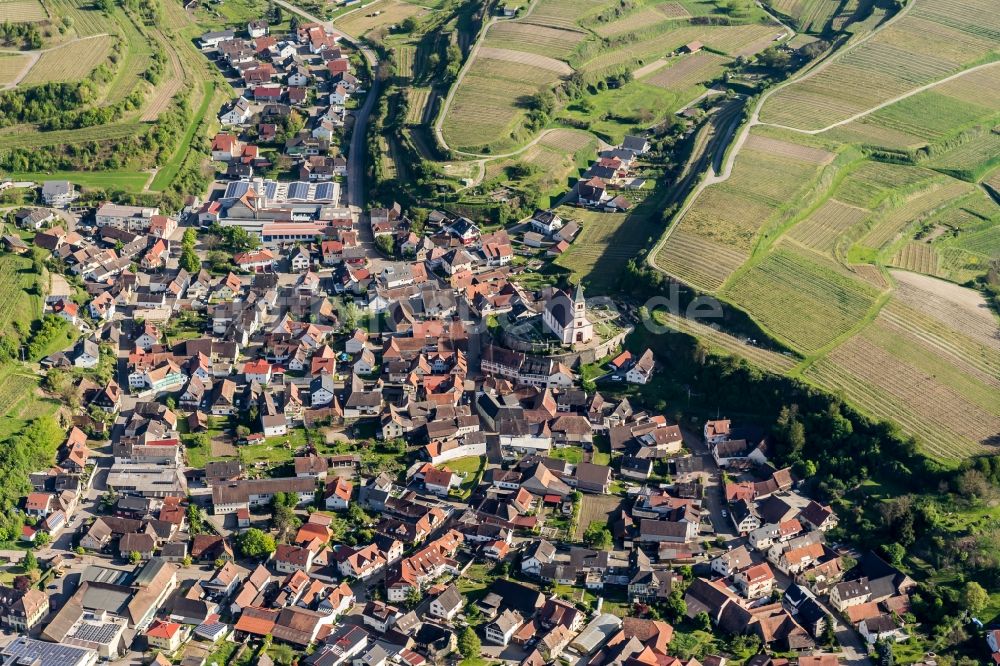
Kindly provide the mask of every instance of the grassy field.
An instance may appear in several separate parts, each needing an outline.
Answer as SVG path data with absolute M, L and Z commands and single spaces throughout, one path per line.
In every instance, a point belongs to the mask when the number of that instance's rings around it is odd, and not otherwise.
M 617 284 L 628 260 L 635 256 L 641 248 L 647 247 L 660 232 L 654 202 L 648 201 L 638 206 L 629 213 L 608 213 L 565 207 L 559 209 L 559 214 L 566 220 L 576 220 L 582 229 L 567 251 L 556 259 L 556 264 L 571 271 L 573 281 L 582 280 L 596 293 L 609 293 Z
M 150 190 L 159 191 L 168 186 L 181 168 L 186 158 L 191 144 L 196 132 L 199 128 L 214 100 L 219 104 L 223 103 L 215 98 L 220 97 L 217 93 L 214 83 L 205 81 L 204 85 L 201 104 L 195 112 L 175 153 L 166 164 L 162 165 L 150 185 Z
M 549 201 L 542 200 L 540 205 L 544 206 L 562 197 L 575 181 L 584 165 L 589 163 L 596 153 L 597 143 L 591 135 L 582 131 L 566 129 L 557 129 L 549 132 L 539 141 L 514 157 L 492 161 L 486 165 L 486 182 L 500 178 L 500 182 L 512 184 L 520 189 L 539 193 Z M 516 164 L 529 165 L 534 169 L 528 177 L 510 182 L 506 175 L 508 169 Z
M 0 252 L 0 311 L 0 334 L 12 333 L 18 329 L 25 332 L 30 331 L 34 322 L 42 316 L 42 290 L 48 287 L 42 284 L 43 277 L 32 273 L 32 261 L 28 258 Z M 0 365 L 0 441 L 23 428 L 27 421 L 37 417 L 54 414 L 59 406 L 58 402 L 43 398 L 38 391 L 38 377 L 26 367 L 14 362 Z
M 57 171 L 43 174 L 33 173 L 14 173 L 8 174 L 11 178 L 24 179 L 52 179 L 57 180 L 66 179 L 82 187 L 121 189 L 135 192 L 140 191 L 148 178 L 148 174 L 128 171 Z
M 353 36 L 360 37 L 379 29 L 398 24 L 408 17 L 424 14 L 428 11 L 419 5 L 399 0 L 379 0 L 365 5 L 338 18 L 335 23 L 336 27 Z

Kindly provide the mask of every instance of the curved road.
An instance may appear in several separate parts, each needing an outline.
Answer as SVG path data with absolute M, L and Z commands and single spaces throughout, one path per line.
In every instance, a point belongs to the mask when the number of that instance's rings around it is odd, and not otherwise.
M 365 142 L 368 122 L 381 85 L 377 72 L 379 60 L 375 51 L 352 36 L 336 28 L 331 21 L 325 21 L 284 0 L 275 0 L 276 4 L 310 21 L 324 26 L 326 30 L 338 38 L 356 47 L 366 59 L 371 69 L 372 79 L 364 103 L 355 113 L 348 154 L 346 203 L 349 207 L 354 208 L 359 212 L 364 209 L 366 189 L 364 185 L 365 179 L 365 161 L 366 157 Z M 367 225 L 359 225 L 363 229 Z
M 450 148 L 444 138 L 442 130 L 443 123 L 457 90 L 478 54 L 483 41 L 490 28 L 499 21 L 515 21 L 529 17 L 539 0 L 533 0 L 521 17 L 508 19 L 500 16 L 494 16 L 484 23 L 477 36 L 475 43 L 453 83 L 452 83 L 444 100 L 436 122 L 433 127 L 434 132 L 440 145 L 458 155 L 480 158 L 484 158 L 483 162 L 490 160 L 514 155 L 533 145 L 535 141 L 517 151 L 503 155 L 491 155 L 461 151 Z

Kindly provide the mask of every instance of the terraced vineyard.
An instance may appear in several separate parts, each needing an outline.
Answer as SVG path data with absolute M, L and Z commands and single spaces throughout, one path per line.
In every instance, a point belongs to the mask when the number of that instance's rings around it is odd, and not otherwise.
M 655 257 L 655 265 L 665 272 L 703 291 L 713 292 L 720 288 L 729 276 L 743 264 L 748 255 L 723 244 L 717 243 L 681 227 L 672 233 L 669 240 Z
M 1000 133 L 990 132 L 984 136 L 978 137 L 959 146 L 938 155 L 928 162 L 928 166 L 965 180 L 975 181 L 992 168 L 1000 163 Z
M 804 354 L 815 353 L 862 322 L 878 295 L 877 291 L 869 285 L 825 267 L 800 254 L 788 249 L 778 249 L 737 279 L 722 292 L 725 297 L 749 312 L 769 332 L 793 349 Z
M 751 134 L 733 169 L 731 177 L 723 183 L 706 188 L 678 223 L 675 231 L 662 246 L 655 260 L 659 267 L 701 289 L 713 291 L 719 288 L 725 280 L 749 255 L 759 231 L 774 218 L 787 213 L 786 202 L 794 200 L 821 168 L 834 158 L 833 154 L 810 146 L 794 144 L 767 136 Z M 705 242 L 704 248 L 695 248 L 700 238 Z
M 766 4 L 777 13 L 790 18 L 796 25 L 800 31 L 821 33 L 826 25 L 832 19 L 842 3 L 838 0 L 772 0 Z
M 490 152 L 507 153 L 531 139 L 531 133 L 522 128 L 528 118 L 528 98 L 540 90 L 550 90 L 561 81 L 579 73 L 587 83 L 598 84 L 629 70 L 637 80 L 621 85 L 595 87 L 589 93 L 598 99 L 587 112 L 581 112 L 565 101 L 560 119 L 575 127 L 586 127 L 613 144 L 634 127 L 633 116 L 649 127 L 702 94 L 705 84 L 720 77 L 736 55 L 748 56 L 765 49 L 785 32 L 756 7 L 730 24 L 696 20 L 698 15 L 716 13 L 722 0 L 674 1 L 639 0 L 635 5 L 620 5 L 610 0 L 537 0 L 526 13 L 513 20 L 497 20 L 489 26 L 469 61 L 439 124 L 444 142 L 453 149 L 482 154 Z M 709 49 L 732 55 L 728 57 L 707 52 L 677 58 L 676 51 L 686 44 L 701 40 Z M 608 109 L 593 110 L 594 104 Z
M 518 50 L 529 53 L 533 53 L 553 58 L 568 58 L 575 48 L 587 35 L 581 31 L 519 22 L 503 22 L 491 27 L 484 41 L 484 46 L 495 46 L 508 49 L 515 44 Z
M 949 300 L 945 316 L 931 317 L 914 307 L 914 299 L 941 299 L 932 289 L 960 289 L 929 282 L 930 278 L 894 273 L 903 282 L 899 298 L 893 298 L 872 326 L 840 347 L 807 372 L 806 376 L 829 388 L 843 388 L 864 410 L 867 406 L 876 416 L 897 420 L 937 457 L 953 459 L 982 452 L 986 441 L 1000 429 L 1000 403 L 995 400 L 1000 387 L 1000 345 L 996 338 L 973 339 L 966 332 L 991 324 L 989 317 L 963 306 L 958 308 Z M 941 320 L 957 316 L 957 325 Z
M 669 89 L 683 89 L 702 82 L 714 80 L 722 74 L 731 60 L 718 55 L 706 52 L 700 52 L 688 57 L 683 57 L 677 62 L 661 67 L 642 79 L 646 83 Z
M 885 248 L 895 240 L 907 226 L 931 215 L 936 209 L 971 191 L 972 186 L 967 183 L 953 180 L 938 185 L 923 193 L 912 197 L 902 205 L 884 214 L 860 241 L 862 245 L 872 248 Z
M 727 354 L 746 359 L 756 365 L 774 373 L 785 373 L 791 371 L 797 363 L 793 356 L 781 354 L 746 343 L 730 335 L 712 328 L 710 321 L 702 323 L 660 310 L 651 315 L 657 322 L 670 328 L 696 337 L 707 343 L 710 348 L 717 349 Z
M 29 62 L 28 56 L 4 53 L 0 55 L 0 86 L 7 84 L 12 83 Z
M 443 126 L 444 136 L 449 145 L 464 147 L 486 144 L 504 139 L 515 129 L 515 125 L 524 112 L 518 100 L 534 94 L 558 80 L 558 75 L 548 69 L 523 64 L 515 67 L 504 61 L 485 57 L 477 56 L 456 92 L 448 111 L 448 117 Z
M 638 251 L 660 232 L 650 207 L 642 204 L 629 213 L 605 213 L 568 207 L 559 207 L 558 212 L 565 220 L 575 220 L 579 222 L 581 230 L 569 249 L 556 259 L 556 263 L 572 272 L 574 280 L 584 280 L 595 293 L 609 293 L 617 283 L 628 261 L 636 255 Z
M 996 35 L 1000 33 L 1000 16 L 991 0 L 923 0 L 861 46 L 848 51 L 824 68 L 773 95 L 764 106 L 761 116 L 762 121 L 806 129 L 819 129 L 869 109 L 917 87 L 942 79 L 987 55 L 996 47 Z M 857 85 L 857 81 L 865 81 L 865 85 Z
M 44 8 L 38 0 L 0 0 L 0 20 L 12 23 L 26 23 L 45 20 L 48 16 Z
M 105 36 L 72 42 L 42 54 L 20 84 L 24 86 L 36 85 L 47 82 L 74 81 L 83 78 L 105 60 L 111 50 L 114 38 Z
M 891 262 L 894 266 L 908 270 L 929 275 L 937 275 L 939 271 L 939 259 L 936 249 L 928 243 L 910 242 L 905 245 L 896 253 Z
M 845 204 L 835 199 L 829 199 L 806 219 L 796 224 L 788 235 L 808 248 L 827 254 L 832 255 L 839 239 L 862 222 L 870 214 L 868 210 Z

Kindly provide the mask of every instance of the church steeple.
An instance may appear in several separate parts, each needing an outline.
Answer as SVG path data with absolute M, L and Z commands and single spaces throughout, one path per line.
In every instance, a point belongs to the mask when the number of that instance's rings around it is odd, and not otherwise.
M 584 291 L 583 287 L 582 282 L 577 284 L 574 294 L 573 299 L 574 303 L 581 303 L 585 302 L 584 295 Z

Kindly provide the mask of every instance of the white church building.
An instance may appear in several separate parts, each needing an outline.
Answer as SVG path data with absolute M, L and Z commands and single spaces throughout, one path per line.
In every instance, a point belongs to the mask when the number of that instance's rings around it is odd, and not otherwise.
M 587 317 L 586 306 L 582 285 L 578 285 L 572 295 L 560 289 L 556 289 L 546 304 L 543 314 L 544 327 L 564 344 L 586 343 L 592 340 L 594 333 L 593 325 Z

